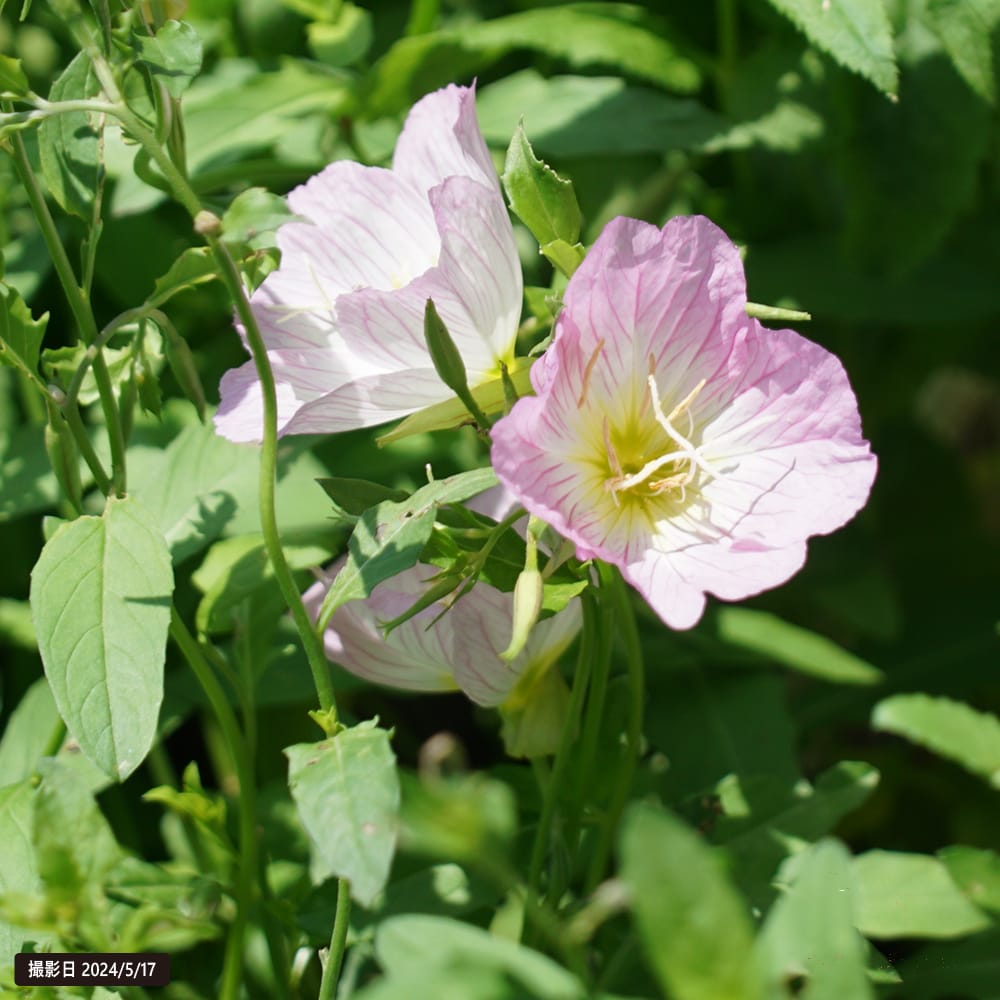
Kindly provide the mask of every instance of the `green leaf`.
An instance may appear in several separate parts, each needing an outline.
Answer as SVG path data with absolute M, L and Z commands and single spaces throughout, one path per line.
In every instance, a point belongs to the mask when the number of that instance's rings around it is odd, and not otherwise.
M 41 657 L 58 707 L 67 727 L 85 754 L 109 776 L 122 781 L 141 763 L 154 740 L 163 688 L 163 670 L 173 582 L 168 550 L 152 516 L 133 498 L 110 500 L 102 517 L 85 516 L 63 525 L 45 546 L 31 576 L 31 602 Z
M 57 761 L 45 760 L 39 765 L 43 779 L 34 803 L 33 830 L 40 878 L 46 887 L 47 895 L 60 901 L 76 900 L 87 886 L 99 886 L 106 874 L 120 862 L 123 853 L 93 796 L 79 781 L 74 770 Z
M 975 998 L 975 1000 L 992 1000 L 997 996 L 996 986 L 1000 979 L 1000 930 L 994 929 L 963 940 L 929 945 L 919 950 L 898 967 L 905 986 L 905 1000 L 940 1000 L 947 997 Z
M 748 908 L 723 873 L 718 855 L 682 822 L 656 806 L 634 803 L 626 814 L 621 831 L 621 876 L 630 891 L 635 919 L 648 961 L 663 989 L 675 1000 L 756 1000 L 762 996 L 760 976 L 753 951 L 753 937 Z
M 667 89 L 689 94 L 697 90 L 702 79 L 699 69 L 666 36 L 660 25 L 638 6 L 621 3 L 567 4 L 556 7 L 535 9 L 456 28 L 404 38 L 394 44 L 373 69 L 372 115 L 399 112 L 424 93 L 459 77 L 475 75 L 512 50 L 524 49 L 560 60 L 574 69 L 607 67 Z
M 483 134 L 489 144 L 505 147 L 522 117 L 535 150 L 556 157 L 615 157 L 632 154 L 699 149 L 730 130 L 729 121 L 694 100 L 676 98 L 651 89 L 632 86 L 619 77 L 557 76 L 548 80 L 532 69 L 519 71 L 483 88 L 476 105 Z
M 974 904 L 995 913 L 1000 913 L 1000 856 L 990 850 L 956 845 L 939 850 L 936 854 L 954 881 Z
M 255 446 L 235 444 L 217 436 L 211 426 L 193 425 L 186 428 L 164 449 L 134 449 L 129 458 L 131 477 L 135 484 L 133 495 L 143 503 L 166 541 L 175 562 L 180 562 L 211 543 L 223 530 L 235 513 L 240 499 L 254 495 L 258 473 L 258 452 Z
M 767 612 L 737 607 L 729 607 L 718 610 L 718 629 L 720 638 L 727 642 L 755 651 L 770 659 L 809 675 L 834 683 L 857 684 L 875 684 L 883 679 L 882 672 L 826 638 L 806 629 L 790 624 Z
M 958 937 L 984 929 L 990 922 L 987 916 L 969 901 L 950 876 L 946 867 L 933 856 L 872 850 L 855 858 L 852 867 L 856 888 L 855 918 L 858 929 L 868 937 L 887 939 L 916 937 L 933 938 Z
M 188 247 L 174 262 L 165 275 L 156 280 L 153 292 L 147 301 L 150 306 L 159 307 L 176 294 L 213 279 L 217 276 L 211 250 L 207 247 Z
M 299 744 L 285 749 L 289 762 L 289 787 L 313 846 L 313 876 L 316 881 L 332 876 L 349 879 L 353 898 L 369 908 L 385 886 L 395 848 L 397 819 L 400 799 L 399 782 L 388 732 L 377 727 L 374 720 L 343 730 L 319 744 Z
M 366 511 L 357 522 L 348 544 L 348 558 L 327 592 L 319 613 L 317 627 L 321 630 L 325 628 L 335 610 L 347 601 L 367 597 L 377 584 L 416 564 L 432 531 L 438 505 L 463 501 L 497 484 L 496 476 L 491 468 L 482 468 L 429 483 L 402 502 L 385 501 Z
M 89 222 L 92 216 L 95 196 L 101 183 L 103 115 L 81 111 L 73 111 L 50 116 L 41 124 L 38 134 L 41 169 L 49 192 L 62 209 Z M 96 98 L 102 91 L 88 56 L 81 51 L 73 59 L 52 86 L 49 97 L 52 102 Z
M 20 96 L 26 94 L 29 89 L 29 82 L 21 66 L 21 60 L 0 54 L 0 92 L 14 96 Z
M 550 167 L 535 156 L 522 124 L 519 123 L 508 148 L 502 182 L 511 208 L 532 233 L 540 245 L 559 239 L 572 245 L 578 241 L 581 225 L 581 213 L 571 181 L 560 176 Z
M 874 729 L 902 736 L 958 764 L 989 782 L 995 788 L 1000 788 L 1000 719 L 991 714 L 980 712 L 965 704 L 943 697 L 934 697 L 924 694 L 902 694 L 885 699 L 874 707 L 871 724 Z
M 899 102 L 857 102 L 851 115 L 852 134 L 844 139 L 840 171 L 852 194 L 847 206 L 846 242 L 863 267 L 894 276 L 908 273 L 937 248 L 975 202 L 983 160 L 988 156 L 991 109 L 956 73 L 928 31 L 929 46 L 912 44 L 900 50 L 906 79 L 905 97 Z M 916 172 L 909 168 L 919 162 L 922 168 Z M 880 289 L 894 283 L 881 281 Z
M 16 290 L 0 280 L 0 363 L 19 370 L 30 377 L 36 378 L 41 346 L 49 316 L 46 312 L 37 320 L 32 317 L 30 310 Z
M 391 488 L 368 480 L 339 477 L 323 477 L 316 481 L 340 509 L 350 516 L 357 517 L 373 506 L 388 500 L 397 502 L 407 499 L 406 491 Z
M 0 841 L 3 845 L 0 855 L 0 899 L 12 894 L 34 895 L 40 888 L 38 865 L 32 842 L 32 816 L 35 792 L 32 781 L 24 780 L 0 788 Z M 0 970 L 9 963 L 12 967 L 14 954 L 23 950 L 22 945 L 27 940 L 47 939 L 48 935 L 15 926 L 0 918 Z
M 346 1 L 341 4 L 337 19 L 334 23 L 316 21 L 307 25 L 307 39 L 310 51 L 317 60 L 330 66 L 339 67 L 349 66 L 363 58 L 370 48 L 374 37 L 371 12 Z
M 188 87 L 201 68 L 203 55 L 201 39 L 196 31 L 190 24 L 169 19 L 158 29 L 153 37 L 137 33 L 133 35 L 132 43 L 138 55 L 139 61 L 147 67 L 154 78 L 160 82 L 172 97 L 179 98 Z
M 447 917 L 413 914 L 393 917 L 381 923 L 376 935 L 375 948 L 378 961 L 390 975 L 404 981 L 419 982 L 439 968 L 455 969 L 468 967 L 502 971 L 517 984 L 518 995 L 544 1000 L 582 1000 L 587 994 L 583 984 L 550 958 L 515 942 L 499 938 L 482 929 Z
M 38 425 L 24 425 L 9 433 L 0 432 L 0 524 L 26 515 L 55 507 L 60 497 L 59 486 L 48 460 L 44 442 L 44 428 Z
M 711 790 L 727 774 L 769 774 L 791 786 L 799 777 L 794 755 L 794 732 L 784 703 L 785 689 L 781 678 L 763 673 L 746 674 L 698 669 L 662 672 L 647 705 L 647 736 L 651 743 L 668 757 L 671 766 L 663 777 L 664 787 L 672 800 Z M 693 745 L 700 749 L 695 755 L 689 751 Z
M 783 860 L 834 829 L 841 818 L 858 808 L 869 798 L 878 785 L 879 773 L 865 762 L 843 761 L 823 772 L 812 785 L 803 778 L 792 784 L 765 774 L 743 777 L 734 774 L 722 780 L 716 788 L 723 816 L 714 824 L 711 835 L 713 842 L 724 845 L 733 862 L 734 877 L 756 906 L 764 908 L 773 896 L 773 878 Z
M 235 198 L 222 218 L 222 239 L 229 244 L 248 244 L 254 247 L 261 245 L 273 245 L 273 240 L 267 238 L 282 225 L 297 218 L 289 209 L 284 198 L 256 187 L 244 191 Z
M 37 639 L 31 619 L 30 606 L 27 601 L 20 601 L 9 598 L 0 598 L 0 637 L 7 645 L 17 648 L 33 651 L 37 648 Z M 0 785 L 5 783 L 0 776 Z
M 759 950 L 769 966 L 769 978 L 776 997 L 783 994 L 788 983 L 804 975 L 805 983 L 797 994 L 808 1000 L 870 1000 L 874 995 L 866 973 L 866 950 L 864 942 L 855 929 L 853 919 L 850 857 L 844 846 L 834 840 L 824 840 L 811 848 L 796 861 L 794 883 L 769 912 L 759 940 Z
M 517 831 L 517 804 L 510 786 L 479 771 L 478 773 L 420 779 L 404 774 L 401 837 L 405 849 L 437 857 L 460 860 L 474 866 L 484 858 L 504 860 Z
M 581 243 L 571 244 L 563 240 L 555 240 L 541 246 L 540 251 L 565 277 L 571 277 L 582 262 L 585 255 L 585 249 Z
M 996 93 L 991 36 L 1000 19 L 1000 4 L 995 0 L 928 0 L 927 17 L 960 75 L 975 92 L 990 104 L 996 104 Z
M 198 570 L 192 576 L 192 581 L 205 596 L 200 603 L 196 615 L 196 624 L 199 631 L 210 635 L 232 630 L 233 625 L 233 612 L 248 598 L 275 580 L 263 537 L 259 535 L 244 535 L 222 540 L 212 546 Z M 333 545 L 299 544 L 287 541 L 283 548 L 289 567 L 296 571 L 322 565 L 332 556 Z
M 772 6 L 791 20 L 809 38 L 810 42 L 830 55 L 842 65 L 865 77 L 886 94 L 895 95 L 897 91 L 898 73 L 894 57 L 892 29 L 882 0 L 836 0 L 832 3 L 821 0 L 769 0 Z

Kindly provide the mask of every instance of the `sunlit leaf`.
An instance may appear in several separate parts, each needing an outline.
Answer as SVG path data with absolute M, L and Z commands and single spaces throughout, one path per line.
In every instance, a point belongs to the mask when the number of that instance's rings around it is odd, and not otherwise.
M 872 728 L 902 736 L 958 764 L 988 781 L 994 788 L 1000 788 L 1000 719 L 991 714 L 980 712 L 965 704 L 943 697 L 934 697 L 924 694 L 901 694 L 885 699 L 876 706 L 872 715 Z
M 738 607 L 721 608 L 718 615 L 719 635 L 723 640 L 759 653 L 770 659 L 804 673 L 833 683 L 860 684 L 878 683 L 883 677 L 882 672 L 819 634 L 784 621 L 771 613 Z
M 768 0 L 772 5 L 796 24 L 812 43 L 830 55 L 841 64 L 865 77 L 886 94 L 894 95 L 897 90 L 898 72 L 894 58 L 892 28 L 882 0 L 776 0 Z
M 824 840 L 811 848 L 796 861 L 794 882 L 769 912 L 759 940 L 759 950 L 767 961 L 772 988 L 777 990 L 802 975 L 806 981 L 801 995 L 811 1000 L 869 1000 L 874 994 L 865 971 L 866 945 L 854 927 L 852 881 L 850 855 L 844 846 L 834 840 Z
M 32 573 L 31 602 L 41 656 L 59 711 L 84 753 L 108 775 L 122 781 L 143 761 L 154 739 L 163 687 L 163 672 L 173 579 L 168 550 L 152 516 L 133 498 L 110 500 L 102 517 L 86 516 L 63 525 L 45 546 Z
M 930 938 L 951 938 L 969 934 L 989 926 L 989 918 L 969 901 L 948 873 L 948 869 L 937 858 L 927 855 L 873 850 L 854 858 L 852 868 L 856 889 L 855 921 L 858 928 L 866 936 L 882 939 L 921 937 Z
M 621 837 L 622 876 L 630 892 L 636 922 L 648 962 L 663 989 L 675 1000 L 758 1000 L 764 993 L 752 946 L 753 936 L 748 907 L 727 879 L 715 852 L 684 824 L 657 806 L 634 804 L 624 818 Z
M 370 721 L 342 731 L 318 744 L 298 744 L 284 750 L 289 760 L 289 787 L 313 847 L 313 877 L 318 881 L 331 876 L 350 880 L 352 896 L 364 906 L 371 906 L 384 887 L 395 848 L 400 793 L 398 778 L 388 732 Z

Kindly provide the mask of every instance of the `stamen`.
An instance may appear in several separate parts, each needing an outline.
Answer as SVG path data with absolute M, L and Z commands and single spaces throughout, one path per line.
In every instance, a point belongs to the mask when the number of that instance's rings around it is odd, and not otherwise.
M 589 382 L 593 368 L 605 344 L 605 339 L 599 340 L 595 349 L 587 363 L 584 370 L 582 387 L 580 396 L 577 402 L 577 407 L 582 407 L 585 402 L 589 386 Z
M 700 389 L 704 384 L 703 380 L 696 388 L 693 394 L 689 395 L 669 417 L 664 416 L 660 397 L 654 376 L 650 374 L 648 381 L 657 421 L 671 439 L 685 451 L 685 457 L 707 474 L 715 477 L 719 475 L 718 471 L 702 458 L 697 448 L 671 425 L 670 420 L 677 411 L 683 412 Z

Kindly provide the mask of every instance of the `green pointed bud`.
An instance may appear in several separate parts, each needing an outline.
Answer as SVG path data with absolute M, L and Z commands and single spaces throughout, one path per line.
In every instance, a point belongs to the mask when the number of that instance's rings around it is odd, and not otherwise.
M 171 325 L 164 324 L 162 331 L 164 336 L 163 347 L 165 357 L 172 372 L 184 394 L 194 405 L 202 422 L 205 418 L 205 395 L 193 356 L 188 344 Z
M 425 339 L 435 370 L 445 385 L 455 393 L 482 429 L 489 429 L 490 422 L 474 399 L 469 389 L 464 362 L 446 326 L 437 312 L 432 299 L 428 299 L 425 307 L 424 330 Z
M 562 674 L 556 669 L 546 669 L 534 682 L 529 691 L 525 692 L 515 689 L 515 694 L 499 708 L 503 724 L 501 733 L 506 751 L 512 757 L 532 759 L 555 753 L 558 748 L 569 705 L 570 693 Z
M 585 250 L 582 244 L 578 243 L 572 244 L 559 238 L 541 246 L 541 253 L 563 274 L 568 278 L 572 276 L 584 259 Z
M 541 573 L 536 569 L 525 569 L 518 576 L 513 593 L 513 618 L 512 637 L 509 646 L 500 655 L 503 660 L 511 663 L 522 652 L 541 611 L 544 583 Z
M 524 223 L 542 246 L 558 240 L 572 245 L 578 241 L 581 227 L 581 213 L 571 181 L 561 177 L 550 167 L 536 157 L 524 131 L 523 122 L 518 125 L 508 149 L 502 181 L 512 210 Z
M 746 302 L 745 309 L 748 316 L 764 321 L 785 322 L 806 322 L 812 320 L 811 313 L 760 304 L 751 302 Z

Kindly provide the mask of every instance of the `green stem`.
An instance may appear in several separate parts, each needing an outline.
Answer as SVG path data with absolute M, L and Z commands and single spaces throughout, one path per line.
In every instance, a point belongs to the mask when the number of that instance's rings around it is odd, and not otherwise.
M 113 491 L 113 484 L 96 453 L 89 439 L 78 408 L 74 406 L 62 408 L 69 429 L 77 448 L 90 470 L 96 484 L 103 494 L 108 495 Z
M 550 837 L 557 799 L 564 784 L 570 759 L 570 749 L 575 739 L 581 710 L 590 675 L 595 635 L 597 628 L 593 597 L 585 592 L 583 596 L 583 630 L 569 704 L 550 778 L 543 790 L 543 804 L 530 859 L 528 887 L 528 903 L 540 897 L 540 883 L 543 864 Z
M 97 326 L 89 301 L 78 283 L 74 272 L 43 194 L 32 169 L 21 136 L 15 132 L 10 138 L 15 168 L 24 188 L 83 342 L 90 345 L 98 338 Z M 112 460 L 112 488 L 114 492 L 125 493 L 125 442 L 108 371 L 102 355 L 98 354 L 93 363 L 109 438 Z
M 220 275 L 240 318 L 262 388 L 263 404 L 263 433 L 259 484 L 260 519 L 266 547 L 280 588 L 301 637 L 322 711 L 336 717 L 335 700 L 329 665 L 324 652 L 322 640 L 313 627 L 281 545 L 276 517 L 275 500 L 277 465 L 277 407 L 275 382 L 263 338 L 245 292 L 239 272 L 228 249 L 215 233 L 207 232 L 205 237 L 215 259 Z M 125 128 L 143 147 L 158 167 L 177 201 L 196 219 L 202 214 L 201 202 L 184 176 L 148 128 L 123 104 L 116 113 Z
M 328 955 L 323 968 L 319 995 L 319 1000 L 331 1000 L 340 974 L 347 938 L 351 905 L 349 886 L 347 879 L 339 879 L 335 918 Z
M 631 788 L 641 746 L 644 703 L 644 674 L 643 657 L 636 620 L 629 593 L 619 572 L 611 566 L 597 564 L 604 587 L 613 597 L 618 623 L 625 647 L 629 697 L 629 708 L 626 729 L 627 746 L 619 773 L 616 777 L 612 798 L 600 830 L 598 842 L 590 864 L 584 890 L 589 894 L 599 883 L 606 869 L 621 816 Z
M 233 759 L 239 783 L 239 858 L 236 915 L 230 927 L 226 945 L 220 996 L 223 1000 L 238 1000 L 241 994 L 245 929 L 254 893 L 254 883 L 257 870 L 256 793 L 252 758 L 239 727 L 235 714 L 205 655 L 176 610 L 171 607 L 170 634 L 187 661 L 210 703 Z

